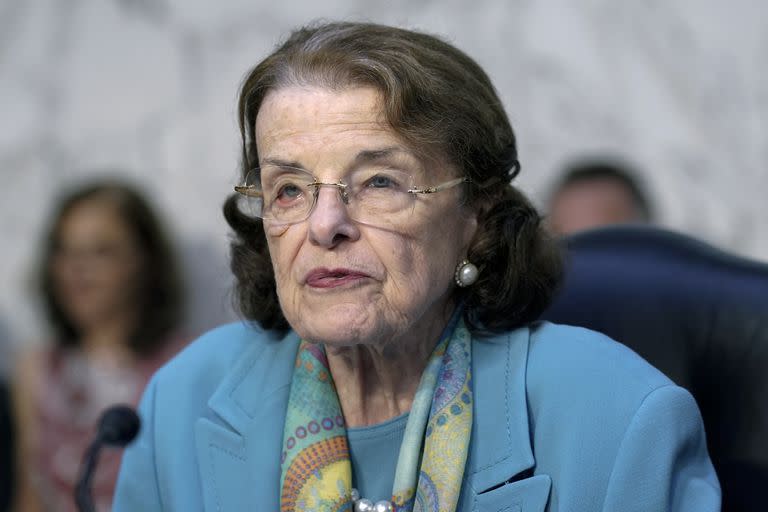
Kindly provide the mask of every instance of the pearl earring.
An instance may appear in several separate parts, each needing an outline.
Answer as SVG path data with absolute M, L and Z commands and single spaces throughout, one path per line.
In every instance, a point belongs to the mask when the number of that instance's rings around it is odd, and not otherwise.
M 466 259 L 464 259 L 457 265 L 454 276 L 456 284 L 460 287 L 466 287 L 475 283 L 479 276 L 479 271 L 477 267 Z

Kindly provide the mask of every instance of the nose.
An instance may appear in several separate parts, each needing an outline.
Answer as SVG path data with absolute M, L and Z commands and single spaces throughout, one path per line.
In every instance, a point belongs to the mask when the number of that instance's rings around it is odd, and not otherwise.
M 344 199 L 343 190 L 336 186 L 318 186 L 315 205 L 307 221 L 309 226 L 308 233 L 310 242 L 319 246 L 331 249 L 344 241 L 354 241 L 358 239 L 360 234 L 357 224 L 351 219 Z

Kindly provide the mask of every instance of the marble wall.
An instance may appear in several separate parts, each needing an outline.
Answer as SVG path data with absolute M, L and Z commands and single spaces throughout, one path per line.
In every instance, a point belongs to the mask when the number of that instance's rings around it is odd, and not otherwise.
M 45 327 L 37 313 L 31 274 L 43 225 L 53 199 L 59 191 L 106 169 L 119 170 L 141 185 L 159 206 L 176 234 L 192 286 L 193 332 L 232 317 L 228 297 L 227 232 L 219 207 L 236 180 L 237 148 L 235 98 L 242 75 L 295 26 L 316 18 L 368 20 L 417 28 L 444 36 L 476 58 L 493 78 L 517 130 L 523 167 L 519 185 L 539 200 L 561 164 L 578 155 L 607 152 L 624 157 L 644 171 L 664 225 L 687 232 L 744 255 L 768 260 L 768 231 L 765 198 L 768 181 L 768 7 L 760 0 L 650 0 L 643 2 L 545 0 L 394 0 L 386 3 L 369 0 L 287 0 L 282 2 L 169 0 L 0 0 L 0 231 L 4 245 L 0 261 L 0 322 L 11 345 L 45 338 Z

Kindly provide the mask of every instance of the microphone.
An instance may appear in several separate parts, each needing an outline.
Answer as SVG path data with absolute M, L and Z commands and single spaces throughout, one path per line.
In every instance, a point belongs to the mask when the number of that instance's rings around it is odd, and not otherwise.
M 140 429 L 140 419 L 132 407 L 125 405 L 115 405 L 105 410 L 100 418 L 96 436 L 86 451 L 82 462 L 74 497 L 79 512 L 95 512 L 91 491 L 93 475 L 97 464 L 100 450 L 103 445 L 118 447 L 123 447 L 133 441 Z

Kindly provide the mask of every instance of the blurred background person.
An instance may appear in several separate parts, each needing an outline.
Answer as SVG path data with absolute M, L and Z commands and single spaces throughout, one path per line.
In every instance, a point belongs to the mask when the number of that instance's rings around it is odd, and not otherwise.
M 584 230 L 612 224 L 649 223 L 653 221 L 653 215 L 651 203 L 635 171 L 617 159 L 595 158 L 579 160 L 567 165 L 552 189 L 546 209 L 548 213 L 547 222 L 551 230 L 556 234 L 565 235 Z
M 83 453 L 95 432 L 95 425 L 102 410 L 113 403 L 136 403 L 147 381 L 156 368 L 179 349 L 182 343 L 177 330 L 182 312 L 182 286 L 171 246 L 154 212 L 138 190 L 120 182 L 105 181 L 86 184 L 63 197 L 55 209 L 43 244 L 39 277 L 45 310 L 53 335 L 52 343 L 45 349 L 23 354 L 16 368 L 15 402 L 18 425 L 18 486 L 16 510 L 20 512 L 74 510 L 73 490 Z M 99 510 L 109 510 L 120 457 L 119 452 L 107 452 L 102 455 L 94 480 L 94 500 Z

